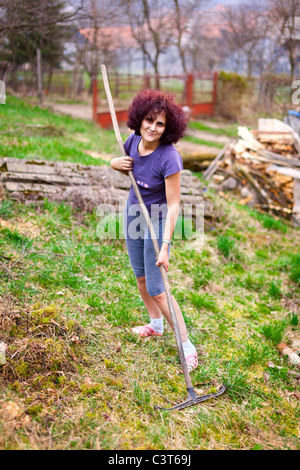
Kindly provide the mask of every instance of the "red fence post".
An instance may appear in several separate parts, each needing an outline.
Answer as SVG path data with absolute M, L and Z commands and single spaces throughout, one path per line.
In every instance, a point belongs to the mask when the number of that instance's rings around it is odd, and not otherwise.
M 218 78 L 218 72 L 216 71 L 214 72 L 213 81 L 213 115 L 215 114 L 215 110 L 217 102 L 217 96 Z
M 150 89 L 150 77 L 147 75 L 145 75 L 144 78 L 144 89 Z
M 98 86 L 97 79 L 93 77 L 92 82 L 93 101 L 93 119 L 96 123 L 97 121 L 98 101 Z
M 186 103 L 189 108 L 192 109 L 193 101 L 193 85 L 194 79 L 193 74 L 187 74 L 186 79 Z

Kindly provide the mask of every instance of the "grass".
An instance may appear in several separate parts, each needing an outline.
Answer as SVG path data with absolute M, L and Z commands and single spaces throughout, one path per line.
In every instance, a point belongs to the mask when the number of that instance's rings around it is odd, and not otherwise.
M 229 137 L 236 138 L 237 134 L 237 132 L 238 124 L 232 124 L 225 127 L 221 128 L 212 127 L 208 125 L 198 121 L 191 121 L 188 126 L 192 129 L 208 132 L 212 134 L 212 135 L 225 136 Z
M 218 142 L 210 141 L 204 139 L 200 139 L 196 137 L 187 135 L 185 136 L 184 136 L 182 140 L 185 141 L 201 145 L 203 145 L 211 147 L 223 148 L 224 146 L 225 145 Z
M 218 214 L 205 234 L 202 250 L 185 250 L 185 241 L 176 238 L 172 246 L 169 273 L 172 291 L 182 309 L 190 335 L 199 352 L 199 367 L 191 374 L 194 387 L 199 394 L 214 391 L 222 382 L 227 385 L 226 393 L 214 401 L 209 401 L 176 413 L 155 410 L 155 405 L 167 407 L 186 397 L 185 381 L 182 376 L 174 337 L 169 330 L 163 337 L 139 339 L 130 332 L 131 327 L 148 321 L 147 313 L 137 291 L 135 278 L 130 267 L 124 240 L 98 239 L 97 230 L 100 220 L 96 213 L 80 214 L 66 205 L 45 200 L 39 207 L 19 203 L 3 198 L 0 204 L 0 339 L 8 343 L 7 363 L 0 366 L 0 449 L 66 450 L 95 449 L 170 450 L 299 449 L 299 387 L 296 367 L 278 353 L 278 341 L 290 344 L 299 337 L 299 230 L 281 221 L 284 232 L 275 224 L 264 226 L 264 218 L 233 201 L 228 202 L 210 190 L 206 193 L 218 209 Z M 77 137 L 85 137 L 93 146 L 96 132 L 92 124 L 86 123 Z M 44 111 L 23 106 L 18 111 L 41 116 Z M 72 120 L 64 126 L 67 133 L 83 123 Z M 64 146 L 73 149 L 74 141 L 70 134 L 70 141 L 65 139 Z M 48 142 L 49 137 L 43 136 L 39 145 Z M 65 118 L 50 115 L 53 121 Z M 19 108 L 15 100 L 15 119 Z
M 102 129 L 97 125 L 84 119 L 74 119 L 67 115 L 59 115 L 35 105 L 12 96 L 8 95 L 5 105 L 0 106 L 0 118 L 1 138 L 0 147 L 1 157 L 34 158 L 38 159 L 68 161 L 85 165 L 95 165 L 108 164 L 104 160 L 92 157 L 85 151 L 94 151 L 118 155 L 119 151 L 113 131 Z M 37 125 L 49 126 L 48 135 L 42 135 L 44 130 L 32 127 L 26 129 L 26 125 L 32 126 Z

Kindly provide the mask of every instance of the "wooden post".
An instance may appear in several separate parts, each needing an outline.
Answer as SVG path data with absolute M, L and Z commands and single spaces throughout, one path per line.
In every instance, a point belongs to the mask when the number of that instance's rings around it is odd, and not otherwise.
M 96 123 L 97 121 L 98 101 L 98 87 L 97 78 L 93 78 L 92 81 L 93 100 L 93 119 Z
M 191 109 L 192 109 L 193 101 L 193 85 L 194 79 L 193 74 L 187 74 L 186 77 L 186 105 Z
M 217 96 L 218 78 L 218 72 L 216 71 L 214 72 L 213 81 L 213 94 L 212 98 L 213 106 L 213 115 L 215 114 L 215 110 L 217 102 Z
M 37 52 L 37 77 L 38 95 L 41 105 L 43 103 L 43 99 L 42 84 L 41 64 L 41 51 L 38 47 Z
M 147 75 L 145 75 L 144 78 L 144 88 L 146 89 L 150 89 L 150 77 Z
M 119 94 L 119 78 L 118 71 L 116 71 L 115 74 L 115 98 L 117 98 Z

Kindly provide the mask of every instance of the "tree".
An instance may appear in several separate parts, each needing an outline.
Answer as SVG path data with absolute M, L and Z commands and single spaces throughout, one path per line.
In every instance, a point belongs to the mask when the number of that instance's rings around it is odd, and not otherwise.
M 236 54 L 236 71 L 239 71 L 242 61 L 246 60 L 247 72 L 247 76 L 251 78 L 253 71 L 253 66 L 260 63 L 260 59 L 256 59 L 260 57 L 261 44 L 265 40 L 269 27 L 268 17 L 265 15 L 264 11 L 259 5 L 252 2 L 246 2 L 238 5 L 226 8 L 224 15 L 225 24 L 226 26 L 223 34 L 227 47 L 231 52 Z
M 97 77 L 101 63 L 112 66 L 115 65 L 117 58 L 117 51 L 112 45 L 112 38 L 109 32 L 109 27 L 115 23 L 118 14 L 117 3 L 109 0 L 86 0 L 83 8 L 76 22 L 77 29 L 79 32 L 75 39 L 76 53 L 76 70 L 81 64 L 91 78 L 91 83 L 90 92 L 92 85 L 92 79 Z
M 29 29 L 36 26 L 37 22 L 44 27 L 59 23 L 64 23 L 74 18 L 82 8 L 81 4 L 75 9 L 68 10 L 60 8 L 59 9 L 55 8 L 49 10 L 47 7 L 47 3 L 43 0 L 39 2 L 27 0 L 6 0 L 2 1 L 0 0 L 0 33 L 2 33 L 11 30 Z M 60 4 L 64 4 L 66 2 L 59 2 Z
M 159 88 L 159 59 L 162 54 L 166 53 L 167 49 L 171 45 L 174 32 L 172 26 L 172 19 L 170 7 L 170 1 L 166 0 L 126 0 L 121 2 L 124 14 L 131 28 L 132 37 L 134 38 L 142 52 L 144 58 L 148 60 L 152 66 L 156 76 L 156 88 Z
M 193 13 L 190 18 L 187 32 L 184 37 L 185 41 L 184 47 L 185 49 L 185 58 L 188 69 L 192 71 L 215 70 L 218 66 L 221 58 L 224 58 L 227 52 L 224 46 L 224 41 L 222 41 L 222 34 L 223 22 L 222 9 L 218 6 L 211 9 L 207 8 L 210 5 L 208 1 L 203 1 Z
M 300 37 L 300 25 L 298 20 L 300 15 L 300 0 L 269 0 L 268 3 L 270 17 L 274 26 L 275 31 L 278 30 L 279 41 L 287 49 L 289 57 L 290 69 L 291 77 L 294 78 L 296 70 L 296 59 L 298 44 Z
M 49 77 L 51 81 L 51 74 L 53 67 L 58 66 L 64 54 L 64 46 L 66 41 L 70 39 L 74 31 L 70 25 L 60 24 L 59 19 L 67 17 L 63 12 L 66 6 L 64 1 L 58 0 L 12 0 L 5 11 L 5 17 L 2 17 L 2 24 L 6 23 L 10 24 L 10 28 L 5 29 L 5 46 L 0 53 L 0 59 L 8 61 L 12 64 L 12 70 L 23 64 L 30 63 L 33 69 L 36 62 L 37 49 L 40 49 L 44 63 L 48 64 L 50 69 Z M 19 24 L 19 28 L 15 27 Z
M 191 20 L 196 12 L 199 18 L 199 10 L 208 4 L 208 0 L 173 0 L 173 5 L 174 9 L 172 13 L 172 28 L 174 32 L 174 37 L 173 41 L 178 50 L 181 61 L 183 71 L 187 73 L 186 55 L 189 48 L 190 42 L 194 40 L 196 35 L 199 33 L 199 24 L 197 29 L 191 28 Z

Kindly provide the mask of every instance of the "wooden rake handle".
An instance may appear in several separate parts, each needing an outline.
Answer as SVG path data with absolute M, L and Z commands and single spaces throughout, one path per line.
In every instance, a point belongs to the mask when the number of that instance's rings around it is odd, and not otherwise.
M 187 389 L 193 388 L 190 376 L 184 354 L 181 340 L 179 327 L 172 299 L 167 273 L 163 265 L 161 265 L 160 268 L 163 281 L 166 293 L 168 305 L 171 317 L 173 323 L 177 346 L 178 353 L 180 358 L 183 373 L 185 378 Z M 123 156 L 127 156 L 121 136 L 119 127 L 111 94 L 105 65 L 101 65 L 101 68 L 105 91 L 107 98 L 115 135 Z M 134 177 L 132 170 L 128 170 L 128 174 L 147 224 L 151 237 L 156 255 L 158 257 L 160 251 L 155 231 L 148 211 L 145 205 Z

